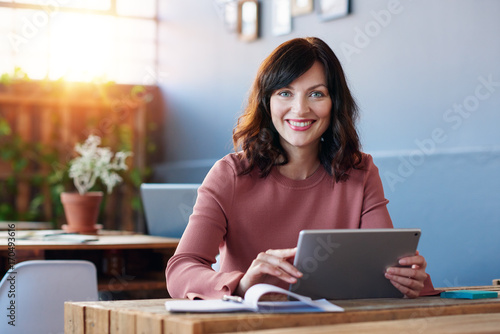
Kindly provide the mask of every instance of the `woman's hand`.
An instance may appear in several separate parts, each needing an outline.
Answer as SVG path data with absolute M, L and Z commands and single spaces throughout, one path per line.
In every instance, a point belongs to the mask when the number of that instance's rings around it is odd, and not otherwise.
M 302 274 L 287 260 L 295 256 L 297 248 L 288 249 L 268 250 L 269 251 L 259 253 L 256 259 L 252 263 L 245 274 L 240 281 L 235 293 L 243 297 L 247 289 L 256 284 L 261 283 L 266 283 L 276 285 L 280 280 L 289 283 L 295 283 Z
M 425 271 L 427 263 L 424 257 L 420 255 L 418 250 L 414 256 L 406 257 L 399 260 L 399 264 L 405 266 L 411 266 L 406 268 L 396 267 L 388 268 L 385 277 L 389 279 L 393 285 L 407 297 L 410 298 L 417 298 L 424 286 L 424 282 L 427 278 L 427 275 Z

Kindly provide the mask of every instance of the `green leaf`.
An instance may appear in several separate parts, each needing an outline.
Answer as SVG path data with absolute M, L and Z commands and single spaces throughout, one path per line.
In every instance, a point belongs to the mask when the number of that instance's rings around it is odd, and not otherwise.
M 135 197 L 131 199 L 131 207 L 135 210 L 141 210 L 142 208 L 142 203 L 140 199 L 141 198 Z
M 44 200 L 44 196 L 41 194 L 40 194 L 36 196 L 31 200 L 29 208 L 29 211 L 33 214 L 37 213 L 38 209 L 43 205 Z
M 0 119 L 0 136 L 6 136 L 11 135 L 12 131 L 9 123 L 4 119 Z
M 13 218 L 15 214 L 15 212 L 13 208 L 10 204 L 5 203 L 1 203 L 0 206 L 0 220 L 13 220 Z
M 28 160 L 23 158 L 22 159 L 13 161 L 13 168 L 14 172 L 21 172 L 28 164 Z
M 133 86 L 130 93 L 132 97 L 139 97 L 144 93 L 146 92 L 146 88 L 145 87 L 140 85 L 135 85 L 137 86 Z
M 129 176 L 132 183 L 135 187 L 139 187 L 141 185 L 142 181 L 142 177 L 140 171 L 137 169 L 135 168 L 131 170 Z

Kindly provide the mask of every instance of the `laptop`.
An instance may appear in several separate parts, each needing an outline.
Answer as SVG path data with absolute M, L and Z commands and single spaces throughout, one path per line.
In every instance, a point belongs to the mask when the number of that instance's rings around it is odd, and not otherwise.
M 143 183 L 140 188 L 146 221 L 147 231 L 149 235 L 177 238 L 181 237 L 187 225 L 189 218 L 193 211 L 193 207 L 196 201 L 197 195 L 197 190 L 200 184 L 161 183 Z
M 300 232 L 297 247 L 297 251 L 294 261 L 294 266 L 304 274 L 295 284 L 290 284 L 290 291 L 316 299 L 325 298 L 329 300 L 342 299 L 383 298 L 399 298 L 404 295 L 392 285 L 384 275 L 387 267 L 398 266 L 398 259 L 415 254 L 421 233 L 421 229 L 338 229 L 336 230 L 304 230 Z

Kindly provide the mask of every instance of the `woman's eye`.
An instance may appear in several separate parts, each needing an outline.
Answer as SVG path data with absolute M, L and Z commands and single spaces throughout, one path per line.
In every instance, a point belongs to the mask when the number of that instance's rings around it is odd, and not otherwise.
M 278 93 L 279 96 L 284 97 L 290 97 L 291 95 L 291 93 L 287 91 L 282 91 Z
M 318 91 L 314 91 L 316 92 L 312 92 L 311 95 L 313 97 L 318 98 L 316 97 L 321 97 L 325 96 L 322 92 Z

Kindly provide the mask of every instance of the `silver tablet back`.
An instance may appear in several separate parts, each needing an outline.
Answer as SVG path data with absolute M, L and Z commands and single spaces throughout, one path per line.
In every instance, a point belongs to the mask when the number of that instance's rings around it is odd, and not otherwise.
M 387 267 L 398 266 L 398 259 L 415 254 L 421 233 L 420 229 L 338 229 L 336 230 L 304 230 L 300 232 L 294 264 L 304 275 L 298 282 L 290 286 L 291 291 L 308 296 L 314 299 L 325 298 L 330 300 L 337 299 L 385 298 L 403 297 L 401 293 L 383 276 Z

